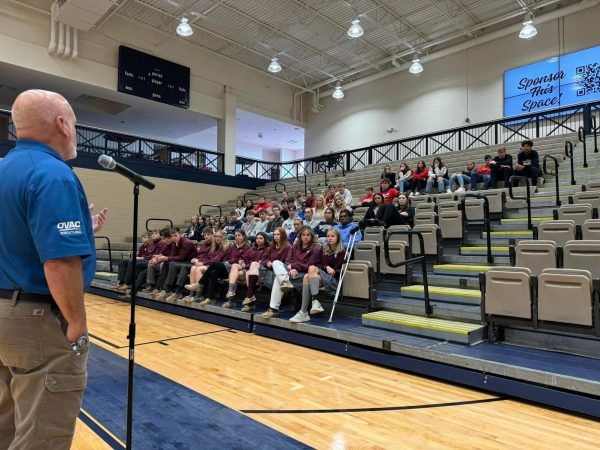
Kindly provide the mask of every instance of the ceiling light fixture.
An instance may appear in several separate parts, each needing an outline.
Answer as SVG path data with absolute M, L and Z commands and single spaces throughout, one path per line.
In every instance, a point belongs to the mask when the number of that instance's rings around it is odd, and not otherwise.
M 177 34 L 183 37 L 188 37 L 192 35 L 193 34 L 193 30 L 192 28 L 188 22 L 188 18 L 182 16 L 180 24 L 178 25 L 176 30 Z
M 332 97 L 338 101 L 341 101 L 344 97 L 345 95 L 342 89 L 339 81 L 338 81 L 332 94 Z
M 351 38 L 356 38 L 361 37 L 364 33 L 364 31 L 360 24 L 360 20 L 356 19 L 351 22 L 351 26 L 349 28 L 347 32 L 347 35 Z
M 277 73 L 281 71 L 283 69 L 282 68 L 278 61 L 278 58 L 274 57 L 275 58 L 272 58 L 271 62 L 268 67 L 268 71 L 272 73 Z
M 418 76 L 418 75 L 424 71 L 423 67 L 420 62 L 420 60 L 417 53 L 414 57 L 412 63 L 409 69 L 409 72 L 414 75 Z
M 524 22 L 523 21 L 523 26 L 519 33 L 519 38 L 523 39 L 528 40 L 536 36 L 538 32 L 536 28 L 533 23 L 533 19 L 531 15 L 527 15 Z

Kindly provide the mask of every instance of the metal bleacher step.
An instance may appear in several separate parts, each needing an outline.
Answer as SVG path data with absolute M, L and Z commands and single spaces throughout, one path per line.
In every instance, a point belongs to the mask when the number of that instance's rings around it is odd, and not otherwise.
M 434 300 L 430 300 L 430 304 L 432 308 L 434 316 L 442 319 L 464 321 L 469 321 L 476 322 L 480 320 L 481 316 L 480 306 L 446 302 L 439 302 Z M 413 315 L 420 315 L 424 314 L 424 301 L 420 299 L 403 297 L 397 293 L 385 292 L 379 291 L 377 301 L 377 308 Z
M 502 219 L 502 223 L 509 223 L 515 219 L 527 219 L 527 208 L 519 208 L 505 211 Z M 546 218 L 552 219 L 554 209 L 556 209 L 555 207 L 551 206 L 552 207 L 532 208 L 531 211 L 532 217 L 543 218 L 548 217 Z M 518 220 L 514 220 L 514 222 L 519 222 Z
M 429 286 L 428 289 L 430 300 L 445 302 L 478 305 L 481 303 L 481 293 L 479 290 L 471 289 L 466 289 L 438 286 Z M 407 298 L 424 299 L 424 285 L 412 285 L 400 288 L 402 296 Z
M 516 230 L 512 230 L 498 231 L 493 231 L 490 233 L 491 239 L 511 239 L 515 238 L 522 239 L 532 239 L 533 235 L 532 231 L 520 230 Z M 482 239 L 486 239 L 486 234 L 484 231 L 481 236 Z
M 101 271 L 97 271 L 95 272 L 95 276 L 94 278 L 107 281 L 114 282 L 117 280 L 117 275 L 118 274 L 109 272 Z
M 487 246 L 460 246 L 460 253 L 463 255 L 487 255 Z M 492 256 L 509 256 L 509 247 L 492 247 Z
M 451 287 L 458 288 L 479 289 L 479 281 L 477 277 L 469 276 L 442 275 L 428 272 L 428 282 L 430 285 Z M 410 282 L 416 284 L 423 284 L 423 278 L 421 273 L 415 270 L 412 275 Z
M 446 340 L 460 343 L 468 345 L 474 345 L 481 342 L 485 338 L 486 330 L 486 325 L 461 322 L 435 318 L 431 318 L 388 311 L 379 311 L 362 315 L 362 322 L 363 326 L 386 329 L 410 334 Z
M 458 275 L 463 276 L 474 277 L 478 277 L 480 272 L 486 272 L 493 266 L 485 265 L 472 265 L 450 264 L 440 264 L 433 266 L 433 273 L 440 275 L 452 275 L 456 276 Z
M 458 255 L 444 254 L 442 257 L 442 262 L 450 264 L 487 264 L 487 252 L 482 255 Z M 494 263 L 497 264 L 504 265 L 509 264 L 508 254 L 504 256 L 494 256 Z
M 97 260 L 96 263 L 96 271 L 105 272 L 110 272 L 110 264 L 108 260 Z M 113 270 L 117 270 L 117 265 L 113 260 Z

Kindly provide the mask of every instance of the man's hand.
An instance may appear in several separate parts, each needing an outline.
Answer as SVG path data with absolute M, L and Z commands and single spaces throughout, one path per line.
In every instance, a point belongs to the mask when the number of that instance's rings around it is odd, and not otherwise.
M 404 217 L 408 216 L 408 213 L 405 211 L 399 213 L 401 214 L 399 215 L 406 216 Z
M 523 169 L 524 167 L 524 166 L 520 164 L 516 164 L 515 166 L 515 170 L 519 171 Z
M 79 323 L 70 322 L 67 327 L 66 336 L 70 343 L 76 343 L 80 337 L 88 334 L 87 327 L 85 322 Z
M 298 275 L 298 271 L 295 269 L 291 269 L 290 272 L 290 277 L 292 278 L 296 278 Z
M 90 203 L 89 208 L 93 225 L 93 232 L 96 233 L 101 231 L 106 219 L 108 211 L 108 208 L 103 208 L 99 214 L 93 215 L 95 205 Z

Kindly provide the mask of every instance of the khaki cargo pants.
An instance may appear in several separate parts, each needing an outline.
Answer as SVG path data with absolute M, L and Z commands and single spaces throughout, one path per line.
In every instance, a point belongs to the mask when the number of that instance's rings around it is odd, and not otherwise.
M 76 422 L 87 381 L 87 365 L 88 349 L 83 349 L 79 356 L 75 355 L 62 329 L 60 316 L 46 303 L 16 302 L 0 298 L 0 449 L 21 450 L 43 450 L 69 449 L 72 441 Z

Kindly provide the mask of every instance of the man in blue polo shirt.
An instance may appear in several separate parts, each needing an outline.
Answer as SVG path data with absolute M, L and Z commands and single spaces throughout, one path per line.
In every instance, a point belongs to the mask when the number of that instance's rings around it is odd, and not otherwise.
M 17 136 L 17 145 L 0 164 L 0 197 L 2 201 L 0 212 L 0 448 L 39 448 L 68 449 L 71 443 L 76 421 L 87 379 L 87 325 L 83 299 L 95 272 L 95 249 L 93 233 L 101 229 L 107 213 L 106 209 L 92 218 L 82 185 L 65 161 L 76 158 L 75 115 L 68 102 L 57 93 L 32 89 L 19 95 L 12 108 L 12 117 Z

